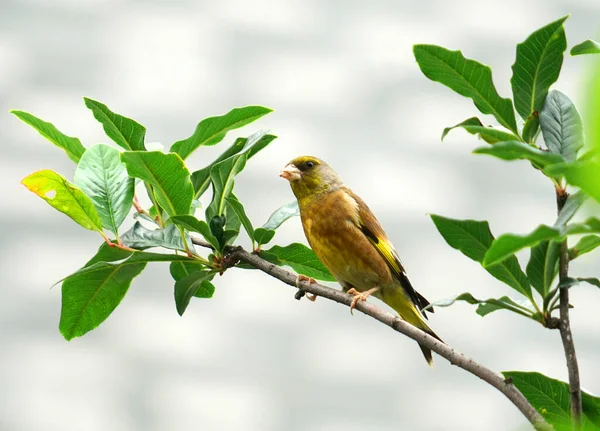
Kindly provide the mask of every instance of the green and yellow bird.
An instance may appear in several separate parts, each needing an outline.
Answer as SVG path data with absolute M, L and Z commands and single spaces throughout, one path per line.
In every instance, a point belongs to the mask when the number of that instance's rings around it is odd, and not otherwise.
M 341 285 L 344 291 L 355 295 L 351 308 L 351 311 L 358 301 L 365 301 L 369 295 L 373 295 L 394 309 L 401 318 L 439 340 L 442 341 L 429 327 L 425 321 L 427 317 L 422 309 L 429 305 L 428 301 L 412 287 L 399 258 L 394 248 L 377 219 L 363 200 L 346 187 L 333 169 L 323 161 L 311 156 L 301 156 L 289 162 L 279 175 L 289 181 L 293 192 L 298 201 L 303 228 L 308 241 L 317 256 Z M 432 351 L 420 344 L 421 349 L 429 365 L 433 363 Z

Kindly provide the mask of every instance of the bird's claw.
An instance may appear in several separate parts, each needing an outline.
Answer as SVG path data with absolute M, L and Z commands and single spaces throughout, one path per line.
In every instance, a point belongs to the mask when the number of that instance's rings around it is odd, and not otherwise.
M 305 276 L 301 274 L 297 276 L 297 278 L 295 284 L 299 291 L 296 295 L 296 299 L 300 300 L 302 296 L 306 296 L 306 298 L 313 302 L 317 299 L 317 295 L 311 294 L 304 291 L 300 286 L 300 282 L 305 281 L 309 283 L 310 284 L 316 283 L 316 280 L 314 278 Z
M 350 311 L 353 316 L 353 311 L 357 305 L 358 301 L 366 301 L 367 299 L 371 294 L 379 289 L 380 288 L 376 287 L 363 292 L 359 292 L 354 288 L 349 289 L 346 293 L 353 295 L 354 295 L 350 307 Z

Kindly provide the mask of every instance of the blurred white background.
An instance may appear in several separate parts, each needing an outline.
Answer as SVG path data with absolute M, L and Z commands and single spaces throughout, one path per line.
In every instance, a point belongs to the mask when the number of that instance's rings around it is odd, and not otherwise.
M 441 130 L 477 113 L 473 104 L 421 75 L 412 55 L 413 43 L 435 43 L 454 49 L 491 66 L 498 92 L 507 98 L 516 44 L 536 29 L 570 12 L 566 26 L 569 46 L 598 34 L 600 3 L 594 0 L 543 0 L 490 2 L 425 0 L 417 2 L 369 1 L 265 0 L 253 1 L 3 0 L 0 6 L 0 115 L 2 211 L 0 261 L 5 282 L 0 294 L 0 428 L 4 430 L 116 431 L 127 430 L 329 430 L 528 430 L 526 420 L 501 394 L 472 376 L 438 358 L 435 370 L 428 369 L 416 344 L 368 318 L 325 300 L 295 302 L 293 290 L 256 272 L 232 271 L 214 281 L 218 289 L 212 301 L 194 300 L 182 319 L 177 315 L 167 265 L 152 265 L 136 280 L 119 308 L 96 330 L 68 344 L 59 334 L 60 288 L 48 288 L 91 258 L 101 241 L 94 233 L 83 230 L 18 184 L 25 175 L 46 167 L 72 178 L 74 164 L 37 133 L 6 112 L 13 108 L 29 111 L 89 145 L 109 141 L 80 98 L 87 95 L 148 127 L 147 139 L 168 145 L 191 134 L 200 119 L 248 104 L 261 104 L 277 110 L 259 122 L 227 137 L 225 143 L 267 127 L 280 138 L 250 162 L 237 184 L 237 193 L 255 224 L 262 224 L 273 209 L 294 199 L 287 183 L 277 176 L 282 166 L 296 155 L 313 154 L 328 161 L 377 214 L 400 253 L 414 286 L 433 302 L 467 290 L 478 297 L 512 295 L 510 288 L 490 277 L 482 268 L 445 244 L 426 213 L 489 220 L 494 233 L 528 231 L 541 222 L 552 223 L 556 212 L 552 185 L 524 162 L 505 163 L 469 153 L 479 142 L 465 132 L 455 131 L 441 144 Z M 451 345 L 496 370 L 536 370 L 564 381 L 567 377 L 559 334 L 504 311 L 480 318 L 471 305 L 459 304 L 436 312 L 429 324 Z M 572 289 L 572 323 L 585 389 L 600 394 L 599 290 L 587 285 Z M 584 99 L 587 57 L 567 58 L 557 87 L 579 102 Z M 579 258 L 571 267 L 574 274 L 599 277 L 598 253 Z M 305 241 L 297 218 L 282 227 L 274 243 Z M 202 166 L 223 147 L 199 151 L 187 161 L 192 170 Z

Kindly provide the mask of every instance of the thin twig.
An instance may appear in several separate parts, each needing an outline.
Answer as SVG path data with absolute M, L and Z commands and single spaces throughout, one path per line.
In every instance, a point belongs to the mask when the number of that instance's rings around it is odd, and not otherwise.
M 516 406 L 536 429 L 548 431 L 553 429 L 510 381 L 505 379 L 502 375 L 480 364 L 408 323 L 368 302 L 364 301 L 356 304 L 356 309 L 414 340 L 435 352 L 453 364 L 480 378 L 500 391 Z M 273 264 L 261 258 L 256 254 L 248 252 L 240 247 L 231 247 L 226 251 L 232 262 L 244 262 L 292 287 L 301 289 L 301 291 L 332 300 L 347 306 L 351 305 L 353 296 L 336 289 L 298 279 L 297 275 Z M 192 235 L 193 244 L 211 248 L 208 243 Z
M 569 309 L 569 287 L 564 287 L 559 289 L 560 303 L 559 311 L 560 317 L 560 323 L 559 327 L 567 365 L 569 380 L 570 397 L 571 417 L 574 430 L 581 430 L 582 403 L 579 370 L 575 348 L 570 326 Z M 566 238 L 560 245 L 559 264 L 559 284 L 568 278 L 569 260 L 569 254 L 567 240 Z M 557 208 L 559 215 L 569 195 L 562 187 L 556 187 Z

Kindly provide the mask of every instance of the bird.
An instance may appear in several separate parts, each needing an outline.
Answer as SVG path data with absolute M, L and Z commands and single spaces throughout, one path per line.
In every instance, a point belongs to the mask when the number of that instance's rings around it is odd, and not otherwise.
M 279 174 L 288 181 L 297 200 L 303 229 L 307 240 L 316 255 L 342 287 L 343 292 L 354 295 L 350 308 L 351 312 L 359 301 L 365 301 L 372 295 L 381 300 L 396 311 L 402 319 L 443 342 L 426 323 L 427 316 L 424 308 L 433 313 L 433 309 L 427 299 L 413 288 L 398 255 L 380 223 L 364 201 L 345 185 L 335 171 L 324 161 L 312 156 L 300 156 L 290 161 Z M 430 349 L 419 343 L 422 352 L 428 364 L 433 367 L 433 357 Z

